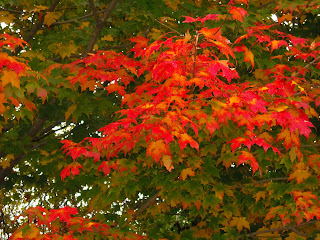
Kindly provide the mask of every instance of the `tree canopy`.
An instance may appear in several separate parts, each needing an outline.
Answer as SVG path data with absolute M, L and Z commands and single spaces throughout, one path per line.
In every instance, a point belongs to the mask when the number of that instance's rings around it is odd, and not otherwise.
M 319 80 L 320 58 L 320 1 L 226 0 L 156 0 L 75 0 L 27 0 L 0 0 L 0 133 L 0 237 L 15 239 L 301 239 L 320 239 L 320 190 L 319 115 L 320 95 Z

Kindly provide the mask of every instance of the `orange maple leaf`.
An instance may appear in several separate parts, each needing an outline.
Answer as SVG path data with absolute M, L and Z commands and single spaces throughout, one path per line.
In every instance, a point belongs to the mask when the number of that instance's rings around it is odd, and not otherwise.
M 163 164 L 170 173 L 174 168 L 172 164 L 172 157 L 168 155 L 163 155 L 162 160 Z
M 181 151 L 188 145 L 186 144 L 190 144 L 190 146 L 198 150 L 199 152 L 199 144 L 190 136 L 186 133 L 184 133 L 180 135 L 179 143 Z
M 245 228 L 250 229 L 250 227 L 249 223 L 246 219 L 245 217 L 233 217 L 231 221 L 230 222 L 230 226 L 235 226 L 239 232 L 245 227 Z
M 245 46 L 243 45 L 244 46 L 239 46 L 235 47 L 234 51 L 235 50 L 237 52 L 244 52 L 244 62 L 250 62 L 253 69 L 254 67 L 254 56 L 252 52 Z
M 271 52 L 275 49 L 277 49 L 281 47 L 282 46 L 288 46 L 287 42 L 283 40 L 273 40 L 273 42 L 272 40 L 270 44 L 267 45 L 271 45 Z
M 290 180 L 294 179 L 296 180 L 298 184 L 302 183 L 303 181 L 311 176 L 311 174 L 308 170 L 308 167 L 305 166 L 303 162 L 299 162 L 301 163 L 297 163 L 294 167 L 295 167 L 295 170 L 290 174 L 288 179 Z
M 3 76 L 1 77 L 2 85 L 2 86 L 6 86 L 7 84 L 12 83 L 10 84 L 14 87 L 16 87 L 20 89 L 20 80 L 17 73 L 15 71 L 11 71 L 3 70 Z
M 243 22 L 243 17 L 244 19 L 245 15 L 248 15 L 247 11 L 242 8 L 237 8 L 239 7 L 232 6 L 230 12 L 231 15 L 232 13 L 232 18 L 235 20 L 240 20 L 238 21 Z
M 255 157 L 250 152 L 242 151 L 240 152 L 242 153 L 239 157 L 239 161 L 238 165 L 239 165 L 243 163 L 247 163 L 247 161 L 250 161 L 251 162 L 250 166 L 251 165 L 253 173 L 259 168 L 258 162 L 257 162 Z
M 183 169 L 180 175 L 180 177 L 183 181 L 184 180 L 188 177 L 186 176 L 195 176 L 195 172 L 190 168 L 185 168 L 187 169 Z
M 170 155 L 170 150 L 169 150 L 167 145 L 165 144 L 163 140 L 157 140 L 159 141 L 151 142 L 150 143 L 146 151 L 146 156 L 151 156 L 158 164 L 159 160 L 164 156 L 162 155 Z

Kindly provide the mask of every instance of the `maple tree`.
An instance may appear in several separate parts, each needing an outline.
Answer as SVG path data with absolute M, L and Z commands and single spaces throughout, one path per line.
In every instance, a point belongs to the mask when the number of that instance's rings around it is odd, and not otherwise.
M 6 1 L 1 13 L 3 33 L 1 37 L 0 103 L 1 151 L 1 176 L 2 226 L 8 227 L 12 239 L 94 239 L 94 237 L 110 239 L 229 239 L 246 238 L 295 239 L 320 238 L 319 228 L 320 210 L 318 185 L 319 181 L 319 88 L 320 48 L 318 23 L 319 1 L 184 1 L 167 0 L 161 1 L 54 1 L 21 1 L 20 5 Z M 18 214 L 10 227 L 4 216 L 10 206 L 29 203 L 35 205 Z

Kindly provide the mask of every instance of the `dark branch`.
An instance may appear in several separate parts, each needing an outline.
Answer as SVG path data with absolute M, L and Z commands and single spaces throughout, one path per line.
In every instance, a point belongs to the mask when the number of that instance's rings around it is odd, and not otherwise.
M 2 128 L 2 132 L 4 132 L 8 131 L 12 128 L 14 127 L 14 122 L 12 122 L 7 126 Z
M 24 39 L 24 40 L 28 42 L 28 40 L 29 42 L 32 38 L 43 24 L 45 15 L 46 15 L 46 12 L 53 12 L 60 1 L 61 0 L 55 0 L 51 6 L 49 8 L 44 14 L 42 18 L 40 19 L 39 20 L 33 28 Z M 16 52 L 18 52 L 17 50 Z
M 152 197 L 148 198 L 144 204 L 137 210 L 133 216 L 133 220 L 134 220 L 143 212 L 151 205 L 155 202 L 156 198 L 160 195 L 161 191 L 162 190 L 158 190 Z
M 50 26 L 51 27 L 59 25 L 67 24 L 72 23 L 78 21 L 82 19 L 88 18 L 94 15 L 94 13 L 90 13 L 92 14 L 89 14 L 73 19 L 65 21 L 52 23 Z M 101 13 L 104 11 L 99 11 L 96 13 Z
M 89 2 L 93 12 L 93 14 L 97 22 L 99 21 L 99 17 L 96 10 L 96 7 L 93 0 L 89 0 Z
M 47 119 L 38 117 L 30 130 L 28 134 L 29 137 L 33 138 L 37 135 L 44 125 L 46 120 Z
M 96 42 L 105 23 L 105 22 L 115 7 L 115 6 L 118 1 L 119 0 L 112 0 L 109 4 L 107 8 L 103 11 L 103 15 L 102 17 L 97 23 L 93 33 L 89 41 L 85 51 L 83 55 L 83 57 L 85 57 L 89 54 L 88 53 L 92 52 L 94 45 Z
M 5 177 L 7 177 L 12 171 L 13 167 L 15 167 L 27 154 L 28 153 L 24 153 L 18 156 L 14 159 L 10 161 L 10 166 L 6 168 L 2 169 L 0 167 L 0 183 L 1 185 L 4 181 Z M 41 146 L 46 144 L 46 142 L 41 142 L 36 145 L 32 145 L 30 149 L 30 151 L 31 151 L 40 147 Z
M 108 46 L 98 49 L 103 51 L 103 50 L 120 49 L 124 49 L 130 47 L 131 47 L 134 45 L 130 43 L 129 44 L 125 44 L 112 46 Z M 57 58 L 52 58 L 48 59 L 48 60 L 56 62 L 58 62 L 62 61 L 62 57 L 55 57 Z M 70 54 L 72 55 L 68 58 L 81 58 L 84 57 L 80 54 Z M 92 51 L 92 53 L 94 53 L 97 51 Z
M 24 14 L 24 12 L 22 11 L 15 10 L 11 9 L 7 9 L 0 7 L 1 12 L 2 11 L 5 11 L 18 14 Z
M 287 226 L 289 227 L 272 228 L 274 229 L 263 230 L 246 234 L 243 235 L 238 237 L 240 239 L 244 237 L 242 236 L 247 236 L 253 238 L 251 237 L 256 237 L 258 235 L 266 233 L 269 233 L 283 231 L 292 231 L 301 236 L 305 236 L 303 237 L 309 236 L 306 234 L 301 232 L 294 226 Z M 311 221 L 304 223 L 302 223 L 298 226 L 300 227 L 306 225 L 312 224 L 318 221 L 319 220 L 313 220 L 315 221 Z
M 63 121 L 63 119 L 58 119 L 60 120 L 57 120 L 47 127 L 40 132 L 39 135 L 41 136 L 48 133 L 49 132 L 55 127 Z
M 249 183 L 240 185 L 237 185 L 232 188 L 235 188 L 236 189 L 245 187 L 249 185 L 257 185 L 262 184 L 267 182 L 276 181 L 284 181 L 288 180 L 288 177 L 279 177 L 277 178 L 273 178 L 265 179 L 254 182 Z

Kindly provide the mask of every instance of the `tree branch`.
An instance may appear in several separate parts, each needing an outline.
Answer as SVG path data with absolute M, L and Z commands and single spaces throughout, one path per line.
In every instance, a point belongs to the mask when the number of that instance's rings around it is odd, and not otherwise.
M 32 141 L 35 142 L 39 141 L 55 132 L 56 131 L 52 129 L 64 120 L 62 119 L 60 119 L 54 122 L 50 125 L 44 129 L 39 133 L 39 137 L 33 138 Z
M 320 56 L 317 57 L 317 58 L 307 64 L 304 68 L 307 69 L 312 65 L 316 63 L 320 60 Z M 291 78 L 297 77 L 297 76 L 301 74 L 298 72 L 294 74 Z
M 99 21 L 99 18 L 97 13 L 95 3 L 94 5 L 94 0 L 89 0 L 89 2 L 93 12 L 93 14 L 97 22 Z
M 5 11 L 18 14 L 24 14 L 24 12 L 22 11 L 14 10 L 10 9 L 6 9 L 1 7 L 0 8 L 1 11 Z
M 61 0 L 55 0 L 51 6 L 49 8 L 44 14 L 43 16 L 33 28 L 24 39 L 27 42 L 31 40 L 32 38 L 43 24 L 44 20 L 44 18 L 47 12 L 53 12 L 60 1 Z
M 154 20 L 156 21 L 165 27 L 180 35 L 181 36 L 183 36 L 183 34 L 172 28 L 168 26 L 156 19 Z
M 14 166 L 16 166 L 27 154 L 28 153 L 24 153 L 18 156 L 14 159 L 10 161 L 10 166 L 4 169 L 0 168 L 0 186 L 4 181 L 5 177 L 7 177 L 11 172 Z M 30 151 L 31 151 L 38 148 L 39 147 L 47 143 L 48 142 L 41 142 L 36 145 L 32 145 L 30 149 Z
M 262 184 L 266 182 L 275 181 L 283 181 L 288 180 L 288 177 L 280 177 L 276 178 L 273 178 L 265 179 L 250 183 L 239 185 L 234 186 L 233 188 L 238 189 L 238 188 L 242 188 L 249 185 L 257 185 Z
M 134 45 L 132 43 L 126 44 L 111 46 L 107 46 L 99 49 L 102 50 L 106 50 L 117 49 L 121 49 L 129 47 L 131 47 Z M 53 58 L 47 59 L 55 62 L 58 62 L 62 60 L 62 57 L 57 57 Z M 70 54 L 72 55 L 68 58 L 81 58 L 84 57 L 80 54 Z M 92 51 L 92 53 L 94 53 L 97 51 Z
M 86 57 L 93 49 L 94 45 L 96 42 L 104 25 L 106 20 L 109 16 L 115 7 L 115 6 L 118 1 L 119 0 L 112 0 L 109 4 L 107 8 L 103 11 L 103 15 L 102 17 L 97 23 L 93 33 L 89 41 L 85 51 L 83 55 L 83 57 Z
M 151 205 L 155 202 L 156 198 L 160 195 L 161 191 L 161 189 L 157 191 L 152 197 L 148 198 L 144 204 L 137 210 L 133 216 L 133 220 L 134 220 L 143 212 Z
M 32 126 L 32 127 L 27 135 L 33 139 L 38 133 L 43 126 L 46 120 L 47 119 L 43 118 L 38 117 L 35 122 Z
M 238 239 L 240 239 L 244 236 L 252 237 L 256 237 L 258 235 L 266 233 L 270 233 L 274 232 L 285 231 L 283 230 L 288 231 L 286 230 L 292 231 L 301 236 L 307 237 L 308 235 L 299 231 L 295 226 L 287 226 L 289 227 L 272 228 L 274 229 L 263 230 L 246 234 L 244 234 L 238 237 Z M 301 226 L 312 224 L 318 221 L 319 220 L 313 220 L 315 221 L 311 221 L 304 223 L 302 223 L 298 226 L 302 227 Z
M 2 128 L 2 133 L 8 131 L 12 128 L 14 127 L 14 122 L 12 122 L 7 126 Z
M 47 132 L 51 130 L 63 121 L 63 119 L 58 119 L 60 120 L 57 120 L 50 125 L 44 129 L 39 133 L 40 136 L 46 134 L 47 134 Z
M 89 14 L 73 19 L 65 21 L 52 23 L 50 26 L 51 27 L 58 25 L 60 25 L 72 23 L 80 20 L 83 19 L 90 17 L 94 15 L 94 13 L 90 13 L 92 14 Z M 97 14 L 100 13 L 104 12 L 102 11 L 98 11 Z

